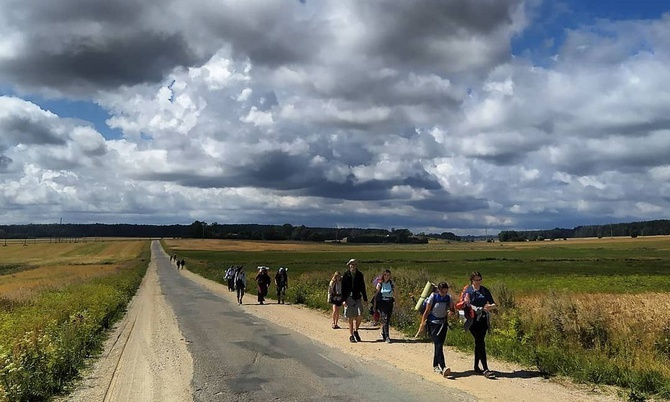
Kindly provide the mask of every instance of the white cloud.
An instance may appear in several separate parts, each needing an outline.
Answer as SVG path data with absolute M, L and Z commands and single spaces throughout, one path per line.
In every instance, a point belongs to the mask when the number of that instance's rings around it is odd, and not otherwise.
M 511 52 L 538 28 L 521 0 L 500 0 L 483 9 L 467 2 L 392 3 L 345 0 L 316 2 L 226 1 L 185 3 L 170 0 L 161 4 L 126 2 L 113 14 L 93 3 L 85 11 L 66 1 L 55 14 L 51 3 L 19 3 L 0 19 L 0 95 L 0 184 L 5 190 L 0 200 L 5 222 L 36 222 L 61 211 L 75 211 L 87 219 L 115 216 L 156 223 L 188 222 L 195 219 L 224 222 L 376 224 L 417 229 L 436 228 L 435 222 L 444 222 L 445 229 L 480 230 L 485 225 L 499 229 L 574 226 L 622 218 L 647 219 L 661 218 L 670 198 L 669 184 L 670 122 L 666 110 L 670 100 L 670 17 L 662 16 L 647 20 L 599 21 L 564 30 L 567 36 L 544 37 L 542 47 Z M 105 138 L 99 130 L 101 117 L 71 110 L 91 101 L 108 113 L 106 125 L 123 133 L 121 138 Z

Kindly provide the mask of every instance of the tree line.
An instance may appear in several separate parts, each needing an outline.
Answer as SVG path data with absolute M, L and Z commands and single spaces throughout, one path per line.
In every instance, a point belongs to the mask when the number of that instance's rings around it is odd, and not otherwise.
M 357 243 L 427 243 L 429 238 L 449 241 L 475 241 L 484 238 L 480 236 L 458 236 L 451 232 L 414 234 L 409 229 L 347 228 L 310 227 L 304 225 L 296 226 L 287 223 L 282 225 L 238 224 L 221 224 L 217 222 L 209 223 L 197 220 L 188 225 L 100 224 L 46 224 L 0 225 L 0 239 L 18 239 L 51 238 L 55 240 L 97 237 L 185 238 L 264 240 L 284 240 L 322 242 L 327 241 Z M 497 237 L 500 242 L 519 241 L 533 241 L 587 237 L 596 237 L 670 235 L 670 220 L 655 220 L 651 221 L 582 226 L 570 229 L 560 228 L 526 231 L 501 231 Z
M 520 231 L 501 231 L 498 236 L 499 241 L 503 242 L 512 241 L 537 241 L 576 238 L 582 238 L 595 237 L 599 238 L 608 237 L 631 237 L 661 235 L 670 235 L 670 220 L 654 220 L 647 221 L 624 223 L 616 223 L 600 225 L 578 226 L 572 229 L 558 228 L 546 230 Z

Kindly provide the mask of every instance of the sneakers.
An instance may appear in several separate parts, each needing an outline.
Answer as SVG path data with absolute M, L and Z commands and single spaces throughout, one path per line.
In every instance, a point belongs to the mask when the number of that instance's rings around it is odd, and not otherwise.
M 442 371 L 442 373 L 441 373 L 443 377 L 447 377 L 451 375 L 451 369 L 449 367 L 445 367 Z
M 388 337 L 386 337 L 385 340 L 385 342 L 390 344 L 391 343 L 391 339 Z
M 488 379 L 495 379 L 496 377 L 495 373 L 490 370 L 485 370 L 483 373 L 484 377 Z
M 441 374 L 442 372 L 442 368 L 438 365 L 439 366 L 434 366 L 434 372 L 437 373 Z
M 358 332 L 359 331 L 354 331 L 353 334 L 354 337 L 357 342 L 361 342 L 361 338 Z
M 353 335 L 349 337 L 349 341 L 352 343 L 356 343 L 357 342 L 355 337 Z

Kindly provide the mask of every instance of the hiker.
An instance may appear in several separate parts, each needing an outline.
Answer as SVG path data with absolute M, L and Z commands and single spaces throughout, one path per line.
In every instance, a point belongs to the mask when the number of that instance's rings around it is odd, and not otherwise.
M 434 345 L 433 367 L 434 371 L 446 377 L 451 375 L 451 369 L 446 366 L 444 351 L 444 344 L 448 329 L 447 317 L 449 312 L 455 312 L 454 303 L 448 292 L 449 288 L 448 282 L 441 282 L 437 284 L 438 293 L 432 293 L 426 301 L 426 307 L 422 317 L 420 331 L 427 326 L 428 333 L 433 341 Z
M 394 301 L 393 293 L 394 289 L 394 285 L 391 276 L 391 271 L 387 269 L 383 272 L 381 281 L 377 283 L 376 287 L 377 291 L 375 299 L 375 305 L 380 314 L 380 318 L 382 325 L 382 340 L 387 343 L 391 343 L 389 328 L 390 320 L 392 314 Z
M 485 341 L 485 337 L 490 327 L 490 316 L 489 312 L 497 307 L 489 290 L 481 284 L 483 278 L 479 271 L 473 271 L 470 276 L 470 284 L 464 292 L 464 302 L 466 306 L 472 308 L 474 317 L 470 317 L 466 316 L 465 329 L 469 329 L 475 341 L 474 354 L 474 372 L 478 374 L 483 374 L 486 378 L 495 379 L 495 373 L 488 369 Z M 482 365 L 482 369 L 479 368 L 479 361 Z
M 339 271 L 335 271 L 333 275 L 329 284 L 328 291 L 328 295 L 327 302 L 332 304 L 332 329 L 340 329 L 338 323 L 340 315 L 341 307 L 343 303 L 342 292 L 342 277 Z
M 343 274 L 342 281 L 342 292 L 344 299 L 343 305 L 344 307 L 344 313 L 348 320 L 349 330 L 350 335 L 349 339 L 351 343 L 362 342 L 358 331 L 362 320 L 363 310 L 363 303 L 368 301 L 365 284 L 364 275 L 357 268 L 357 259 L 350 259 L 347 263 L 348 271 Z
M 235 270 L 234 266 L 231 265 L 226 271 L 224 278 L 227 282 L 227 285 L 230 292 L 233 292 L 235 289 L 234 276 L 235 278 Z
M 238 266 L 235 272 L 234 279 L 237 296 L 238 305 L 242 305 L 242 301 L 246 288 L 247 284 L 246 279 L 246 274 L 244 270 L 244 266 Z
M 182 259 L 180 262 L 181 268 L 179 268 L 183 270 L 185 266 L 186 262 L 185 263 L 185 259 Z
M 288 276 L 287 274 L 288 268 L 280 267 L 275 276 L 275 282 L 277 294 L 277 304 L 285 304 L 286 291 L 288 286 Z
M 369 310 L 371 317 L 373 327 L 380 325 L 380 313 L 377 302 L 378 298 L 378 284 L 382 281 L 383 277 L 383 272 L 376 276 L 372 281 L 372 286 L 375 292 L 371 299 L 371 306 Z
M 257 285 L 257 295 L 259 304 L 263 305 L 268 292 L 269 285 L 271 284 L 271 279 L 268 273 L 268 267 L 261 266 L 258 273 L 255 278 Z

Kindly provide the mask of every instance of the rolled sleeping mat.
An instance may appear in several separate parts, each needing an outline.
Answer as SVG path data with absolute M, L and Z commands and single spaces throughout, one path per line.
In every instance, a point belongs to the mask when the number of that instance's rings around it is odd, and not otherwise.
M 425 286 L 420 297 L 419 298 L 416 305 L 415 305 L 414 309 L 418 311 L 423 303 L 430 295 L 434 286 L 430 281 L 428 281 Z

